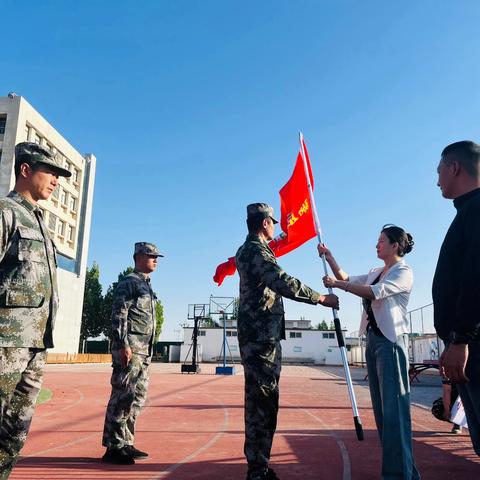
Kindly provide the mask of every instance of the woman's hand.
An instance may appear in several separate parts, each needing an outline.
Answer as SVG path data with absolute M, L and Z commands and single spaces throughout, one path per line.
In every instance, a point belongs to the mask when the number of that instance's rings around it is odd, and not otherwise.
M 322 244 L 318 244 L 317 249 L 320 256 L 325 255 L 325 257 L 327 260 L 332 258 L 332 254 L 330 250 L 327 248 L 325 244 L 321 243 Z
M 322 280 L 323 280 L 324 286 L 327 288 L 335 288 L 337 283 L 337 282 L 335 279 L 335 278 L 328 276 L 324 276 Z

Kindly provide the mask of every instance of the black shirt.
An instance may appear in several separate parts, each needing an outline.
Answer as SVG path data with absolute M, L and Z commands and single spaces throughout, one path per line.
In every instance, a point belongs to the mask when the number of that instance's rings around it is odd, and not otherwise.
M 442 340 L 447 340 L 450 332 L 454 331 L 463 335 L 474 336 L 478 334 L 480 326 L 480 187 L 457 198 L 453 201 L 457 213 L 446 235 L 440 251 L 432 287 L 432 294 L 434 305 L 434 324 L 437 332 Z
M 379 328 L 374 315 L 371 304 L 372 304 L 372 299 L 363 298 L 362 302 L 365 311 L 367 315 L 367 332 L 370 328 L 378 336 L 385 337 Z M 379 282 L 381 274 L 379 274 L 377 278 L 370 285 L 374 285 Z

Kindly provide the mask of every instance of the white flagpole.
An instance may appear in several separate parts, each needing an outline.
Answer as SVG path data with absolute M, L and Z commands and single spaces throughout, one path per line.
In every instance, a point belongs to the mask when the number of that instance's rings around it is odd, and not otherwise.
M 359 414 L 354 390 L 349 368 L 347 356 L 343 334 L 337 310 L 332 308 L 333 315 L 338 345 L 339 345 L 343 363 L 349 395 L 354 417 L 354 422 L 356 433 L 358 440 L 364 440 L 362 423 Z M 320 222 L 318 216 L 308 167 L 304 147 L 304 140 L 303 135 L 300 131 L 299 137 L 300 143 L 300 149 L 304 167 L 305 174 L 307 181 L 311 207 L 312 208 L 315 227 L 319 243 L 323 243 Z M 321 256 L 325 274 L 328 275 L 327 265 L 325 255 Z M 333 293 L 332 289 L 328 288 L 329 295 Z

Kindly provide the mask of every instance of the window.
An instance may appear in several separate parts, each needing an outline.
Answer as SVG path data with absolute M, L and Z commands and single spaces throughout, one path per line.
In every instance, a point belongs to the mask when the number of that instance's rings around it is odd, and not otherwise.
M 48 225 L 48 229 L 52 232 L 54 233 L 56 230 L 56 226 L 57 218 L 54 214 L 50 213 L 49 212 Z
M 56 201 L 58 201 L 59 196 L 59 192 L 60 188 L 61 187 L 57 186 L 52 193 L 52 198 Z
M 229 337 L 236 337 L 237 335 L 237 331 L 228 331 L 227 329 L 226 334 L 226 336 Z
M 329 338 L 329 334 L 327 333 L 323 333 L 322 336 L 322 338 L 327 339 Z
M 75 168 L 73 168 L 72 171 L 72 179 L 73 183 L 78 184 L 79 180 L 79 171 Z
M 206 336 L 206 331 L 204 330 L 199 330 L 198 332 L 198 336 Z
M 289 337 L 292 338 L 302 338 L 302 333 L 300 332 L 290 332 Z
M 62 190 L 60 194 L 60 201 L 62 205 L 66 206 L 67 204 L 67 192 L 64 190 Z
M 32 140 L 33 140 L 34 143 L 40 144 L 41 142 L 41 137 L 37 134 L 39 133 L 35 132 Z
M 30 128 L 27 124 L 25 127 L 25 140 L 28 141 L 29 139 L 29 134 Z
M 75 212 L 76 210 L 76 198 L 72 196 L 70 196 L 69 207 L 72 212 Z
M 63 221 L 59 221 L 57 225 L 57 234 L 62 237 L 64 236 L 65 230 L 65 223 Z
M 327 334 L 330 336 L 327 338 L 331 339 L 334 339 L 335 337 L 335 333 L 331 333 Z
M 74 240 L 74 227 L 70 226 L 72 225 L 67 225 L 67 233 L 66 237 L 68 242 L 73 242 Z
M 293 352 L 298 353 L 302 352 L 302 347 L 298 346 L 294 346 L 293 348 Z
M 5 134 L 6 122 L 6 116 L 0 116 L 0 133 L 1 135 Z

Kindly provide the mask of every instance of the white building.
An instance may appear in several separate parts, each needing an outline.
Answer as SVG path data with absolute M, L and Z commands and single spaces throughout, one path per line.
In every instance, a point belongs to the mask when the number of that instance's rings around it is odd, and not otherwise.
M 54 332 L 55 347 L 51 352 L 62 353 L 74 353 L 78 351 L 85 278 L 90 231 L 96 161 L 95 155 L 90 154 L 82 155 L 66 140 L 22 97 L 11 94 L 7 97 L 0 97 L 0 196 L 6 196 L 15 184 L 14 163 L 14 149 L 16 144 L 25 141 L 36 142 L 50 149 L 62 158 L 64 167 L 72 172 L 72 176 L 68 178 L 60 177 L 58 186 L 48 201 L 39 202 L 44 214 L 45 222 L 55 242 L 58 252 L 58 275 L 60 306 Z
M 282 353 L 283 363 L 298 363 L 324 365 L 342 365 L 342 359 L 335 332 L 330 330 L 326 331 L 310 329 L 310 320 L 286 320 L 286 340 L 282 341 Z M 198 340 L 197 362 L 220 362 L 222 357 L 223 327 L 199 327 Z M 231 363 L 231 358 L 236 363 L 241 362 L 236 329 L 228 326 L 226 330 L 226 337 L 228 344 L 227 351 L 227 363 Z M 194 327 L 184 327 L 184 343 L 181 348 L 180 358 L 181 362 L 191 361 L 191 339 Z M 302 325 L 297 328 L 293 325 Z

